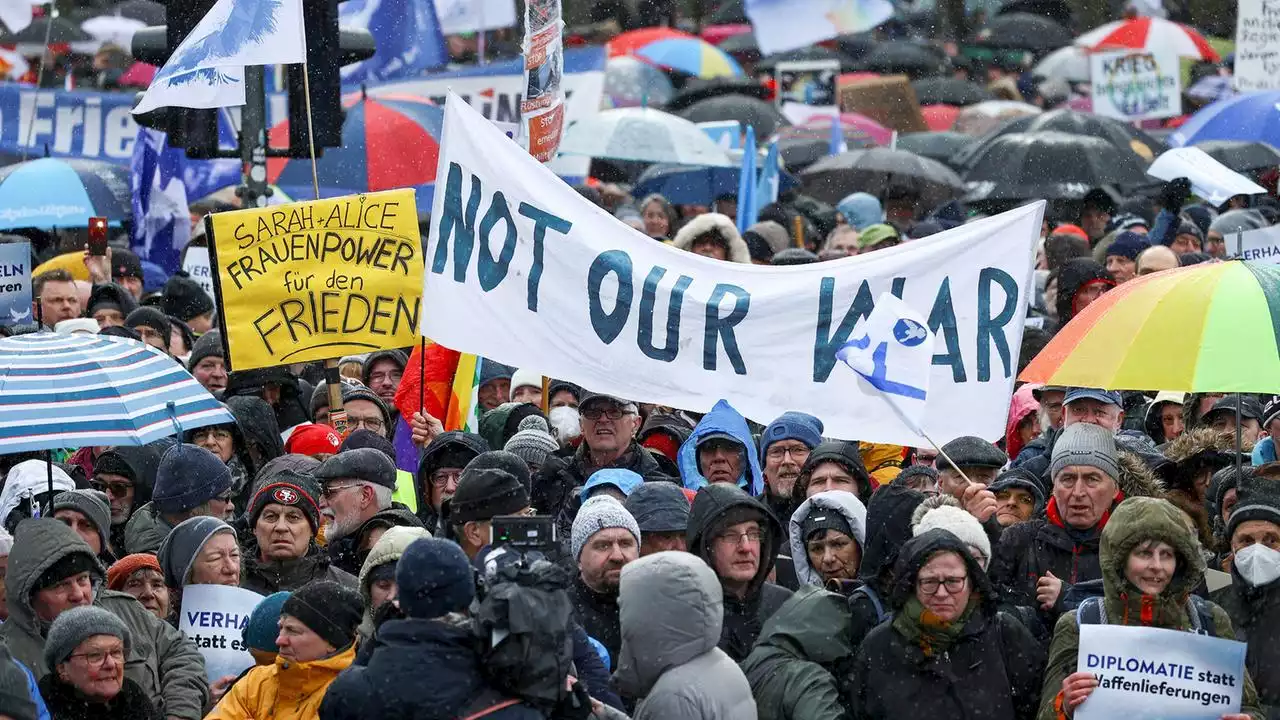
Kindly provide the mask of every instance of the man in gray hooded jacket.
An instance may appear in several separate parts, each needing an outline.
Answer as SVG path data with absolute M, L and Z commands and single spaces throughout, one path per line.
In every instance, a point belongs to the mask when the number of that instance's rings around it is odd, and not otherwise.
M 58 614 L 69 608 L 91 604 L 114 613 L 129 628 L 132 641 L 125 664 L 125 676 L 139 684 L 163 717 L 196 720 L 202 719 L 209 694 L 203 657 L 182 634 L 150 613 L 133 596 L 103 588 L 105 571 L 88 545 L 70 527 L 54 519 L 40 518 L 23 521 L 16 530 L 5 581 L 10 617 L 0 628 L 0 635 L 15 659 L 25 664 L 38 678 L 52 672 L 43 659 L 47 631 Z
M 622 643 L 614 679 L 623 695 L 639 700 L 632 720 L 756 720 L 757 713 L 750 686 L 738 665 L 718 647 L 723 619 L 723 590 L 715 574 L 701 559 L 689 553 L 668 551 L 653 554 L 627 564 L 621 572 L 619 601 Z

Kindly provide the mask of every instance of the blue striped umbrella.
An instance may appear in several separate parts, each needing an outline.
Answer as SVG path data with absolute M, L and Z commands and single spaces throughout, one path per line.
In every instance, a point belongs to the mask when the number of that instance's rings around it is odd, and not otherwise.
M 128 166 L 98 161 L 50 158 L 41 158 L 0 168 L 0 230 L 22 228 L 86 227 L 90 217 L 103 216 L 114 226 L 131 217 L 131 193 Z
M 124 445 L 140 445 L 202 426 L 234 422 L 234 417 L 177 362 L 156 348 L 129 339 L 85 334 L 63 335 L 45 331 L 0 339 L 0 454 L 72 447 Z

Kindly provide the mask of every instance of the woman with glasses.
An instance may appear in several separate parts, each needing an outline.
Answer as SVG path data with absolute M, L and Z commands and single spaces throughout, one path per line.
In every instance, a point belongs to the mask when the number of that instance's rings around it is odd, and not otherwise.
M 1099 685 L 1094 673 L 1077 671 L 1081 623 L 1153 627 L 1205 634 L 1218 638 L 1235 639 L 1232 623 L 1224 609 L 1193 594 L 1202 581 L 1206 567 L 1195 535 L 1188 528 L 1179 509 L 1164 499 L 1133 497 L 1119 504 L 1102 532 L 1100 550 L 1103 596 L 1088 599 L 1074 612 L 1064 614 L 1057 623 L 1050 648 L 1040 703 L 1040 720 L 1063 720 L 1071 718 Z M 1253 682 L 1246 673 L 1241 700 L 1241 713 L 1222 715 L 1222 720 L 1259 720 L 1264 717 Z
M 986 720 L 1028 720 L 1035 717 L 1044 657 L 1034 638 L 1016 619 L 997 611 L 997 597 L 981 566 L 963 541 L 950 532 L 938 528 L 908 540 L 899 553 L 889 600 L 894 616 L 871 631 L 860 646 L 850 683 L 850 703 L 856 718 L 868 720 L 907 718 L 982 718 Z
M 40 680 L 39 688 L 53 720 L 151 720 L 160 716 L 139 684 L 124 676 L 125 662 L 132 641 L 127 625 L 109 611 L 91 605 L 71 609 L 59 615 L 49 629 L 43 657 L 52 671 Z

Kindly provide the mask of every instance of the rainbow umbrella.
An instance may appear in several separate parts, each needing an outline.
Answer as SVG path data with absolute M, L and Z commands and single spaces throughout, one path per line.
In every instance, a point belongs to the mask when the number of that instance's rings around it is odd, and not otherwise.
M 629 55 L 637 57 L 654 65 L 706 79 L 720 77 L 741 77 L 744 73 L 736 61 L 724 51 L 698 37 L 667 28 L 647 28 L 621 34 L 610 42 L 610 57 Z
M 1066 325 L 1021 373 L 1020 380 L 1051 385 L 1096 387 L 1117 390 L 1162 390 L 1192 392 L 1280 393 L 1280 266 L 1238 261 L 1194 265 L 1140 277 L 1120 285 L 1092 303 Z

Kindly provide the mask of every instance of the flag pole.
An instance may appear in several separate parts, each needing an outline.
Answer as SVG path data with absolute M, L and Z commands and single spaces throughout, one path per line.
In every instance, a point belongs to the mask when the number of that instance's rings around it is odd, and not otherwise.
M 328 358 L 323 361 L 327 386 L 327 392 L 330 404 L 330 423 L 341 437 L 345 437 L 347 429 L 347 415 L 343 405 L 341 377 L 339 371 L 339 358 Z M 302 62 L 303 82 L 308 134 L 308 142 L 312 174 L 314 195 L 316 200 L 320 199 L 316 150 L 315 145 L 312 106 L 308 63 Z
M 880 393 L 887 403 L 904 423 L 911 429 L 919 433 L 937 452 L 939 456 L 943 458 L 950 467 L 966 481 L 966 485 L 977 484 L 969 478 L 939 445 L 929 435 L 922 427 L 911 421 L 888 394 Z
M 37 73 L 37 79 L 35 93 L 33 97 L 31 117 L 29 121 L 26 140 L 23 145 L 22 162 L 27 162 L 29 150 L 34 132 L 35 118 L 39 107 L 38 99 L 42 86 L 45 68 L 45 56 L 49 51 L 53 21 L 56 9 L 53 2 L 47 4 L 48 12 L 46 19 L 46 30 L 44 44 Z

